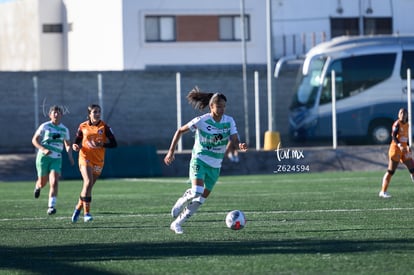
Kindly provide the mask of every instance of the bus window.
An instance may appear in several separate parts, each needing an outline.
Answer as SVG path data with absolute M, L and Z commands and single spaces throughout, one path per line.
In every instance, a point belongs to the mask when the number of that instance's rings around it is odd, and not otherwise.
M 320 85 L 321 85 L 322 73 L 323 67 L 326 61 L 326 57 L 323 57 L 312 60 L 307 75 L 300 75 L 297 81 L 295 90 L 297 91 L 294 97 L 290 108 L 292 109 L 303 106 L 310 107 L 314 105 Z
M 407 69 L 410 69 L 411 71 L 411 77 L 413 77 L 414 61 L 414 51 L 404 51 L 403 54 L 401 66 L 400 71 L 400 75 L 402 79 L 406 80 L 407 78 Z
M 332 82 L 331 78 L 332 70 L 336 71 L 335 72 L 335 80 L 336 94 L 336 98 L 337 100 L 343 98 L 343 89 L 342 68 L 342 64 L 341 60 L 338 60 L 333 62 L 328 69 L 327 73 L 328 72 L 324 82 L 320 99 L 320 104 L 322 104 L 331 103 L 332 99 Z
M 327 71 L 329 75 L 327 75 L 321 95 L 320 102 L 322 104 L 331 102 L 331 71 L 335 69 L 336 75 L 336 99 L 339 100 L 354 96 L 385 80 L 391 76 L 394 66 L 396 57 L 396 53 L 388 53 L 386 54 L 379 54 L 356 56 L 340 59 L 333 62 Z

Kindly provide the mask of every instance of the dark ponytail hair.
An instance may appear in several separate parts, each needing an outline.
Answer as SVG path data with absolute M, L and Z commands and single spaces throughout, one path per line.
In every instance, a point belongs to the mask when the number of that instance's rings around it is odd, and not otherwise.
M 187 96 L 188 101 L 195 109 L 202 110 L 211 104 L 218 103 L 218 102 L 224 100 L 226 103 L 227 101 L 226 97 L 223 94 L 219 93 L 215 93 L 201 92 L 197 86 L 191 90 Z

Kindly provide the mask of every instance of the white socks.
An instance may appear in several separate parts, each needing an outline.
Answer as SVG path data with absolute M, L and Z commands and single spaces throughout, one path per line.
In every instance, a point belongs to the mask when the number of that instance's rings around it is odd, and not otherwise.
M 204 203 L 205 199 L 204 197 L 197 197 L 192 200 L 190 204 L 187 205 L 187 206 L 180 215 L 179 215 L 175 221 L 176 223 L 180 225 L 182 224 L 193 215 L 197 212 L 200 206 Z
M 53 207 L 54 208 L 56 204 L 56 197 L 51 197 L 49 198 L 48 207 L 51 208 Z

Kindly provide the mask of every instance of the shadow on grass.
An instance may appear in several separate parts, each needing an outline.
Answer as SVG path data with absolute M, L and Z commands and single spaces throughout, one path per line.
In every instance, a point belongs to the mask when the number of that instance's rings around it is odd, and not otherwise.
M 44 274 L 116 274 L 111 272 L 99 270 L 93 267 L 77 266 L 76 263 L 89 262 L 122 261 L 153 259 L 160 259 L 168 257 L 215 256 L 239 256 L 276 254 L 313 254 L 317 253 L 326 254 L 365 252 L 374 252 L 389 251 L 394 249 L 402 251 L 414 251 L 414 239 L 374 241 L 334 240 L 300 240 L 268 241 L 247 241 L 239 242 L 235 241 L 211 242 L 185 242 L 146 243 L 112 244 L 90 244 L 25 248 L 17 248 L 0 246 L 0 269 L 5 268 Z

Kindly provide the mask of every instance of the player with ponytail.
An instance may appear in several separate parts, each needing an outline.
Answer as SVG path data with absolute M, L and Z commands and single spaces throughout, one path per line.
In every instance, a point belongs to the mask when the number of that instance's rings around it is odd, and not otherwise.
M 190 131 L 195 132 L 195 140 L 192 152 L 192 157 L 190 161 L 189 174 L 192 187 L 184 192 L 184 193 L 176 202 L 171 211 L 171 214 L 174 219 L 169 228 L 177 234 L 182 234 L 183 232 L 181 225 L 193 215 L 194 215 L 209 195 L 214 187 L 219 177 L 222 162 L 224 157 L 228 152 L 230 147 L 236 144 L 240 150 L 247 151 L 247 145 L 239 141 L 237 128 L 234 119 L 230 116 L 224 114 L 226 106 L 227 99 L 222 93 L 213 93 L 201 92 L 196 86 L 187 96 L 188 101 L 195 109 L 202 110 L 208 106 L 211 111 L 193 119 L 175 131 L 169 150 L 164 159 L 165 165 L 170 165 L 174 160 L 174 153 L 177 145 L 182 135 Z

